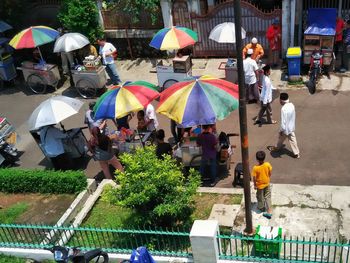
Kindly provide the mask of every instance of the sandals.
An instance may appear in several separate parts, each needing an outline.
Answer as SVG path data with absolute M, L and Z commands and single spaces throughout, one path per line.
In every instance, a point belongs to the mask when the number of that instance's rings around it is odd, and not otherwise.
M 277 121 L 273 120 L 268 124 L 277 124 Z
M 271 219 L 272 218 L 272 214 L 268 213 L 263 213 L 263 216 L 268 219 Z

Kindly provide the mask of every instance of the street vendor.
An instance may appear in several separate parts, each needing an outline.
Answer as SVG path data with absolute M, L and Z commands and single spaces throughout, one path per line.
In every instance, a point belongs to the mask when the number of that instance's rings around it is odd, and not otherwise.
M 217 165 L 216 158 L 217 154 L 216 147 L 218 143 L 218 141 L 216 137 L 212 132 L 212 125 L 203 125 L 202 128 L 203 128 L 203 132 L 198 136 L 197 141 L 197 145 L 202 147 L 202 155 L 200 167 L 200 172 L 202 176 L 205 176 L 205 169 L 208 164 L 210 166 L 210 170 L 211 180 L 210 186 L 214 187 L 217 181 Z
M 278 66 L 279 55 L 281 50 L 281 27 L 278 18 L 274 19 L 272 25 L 269 26 L 266 33 L 266 37 L 269 42 L 269 48 L 270 46 L 269 53 L 269 63 L 274 67 Z
M 72 168 L 72 163 L 70 159 L 65 152 L 62 140 L 68 137 L 68 134 L 55 127 L 54 125 L 48 125 L 40 129 L 40 140 L 46 156 L 51 160 L 55 170 L 68 170 Z
M 78 63 L 82 65 L 85 58 L 86 57 L 91 56 L 98 57 L 97 49 L 91 44 L 89 44 L 85 46 L 77 51 L 77 55 Z
M 257 38 L 253 37 L 250 44 L 249 42 L 243 49 L 243 59 L 245 59 L 248 51 L 250 49 L 254 50 L 253 51 L 253 55 L 252 53 L 251 58 L 257 61 L 263 57 L 264 53 L 263 47 L 259 44 Z

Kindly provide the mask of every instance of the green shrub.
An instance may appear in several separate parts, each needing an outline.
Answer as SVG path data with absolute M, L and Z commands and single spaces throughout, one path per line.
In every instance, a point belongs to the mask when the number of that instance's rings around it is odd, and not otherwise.
M 123 154 L 120 159 L 125 166 L 125 172 L 116 171 L 117 179 L 120 185 L 120 188 L 108 190 L 104 197 L 109 199 L 119 205 L 134 209 L 143 219 L 143 223 L 147 225 L 169 226 L 174 226 L 188 221 L 194 209 L 194 196 L 200 183 L 200 178 L 199 173 L 192 169 L 190 170 L 188 178 L 185 178 L 182 172 L 182 167 L 177 164 L 175 160 L 168 156 L 161 160 L 157 158 L 154 147 L 138 148 L 134 154 Z
M 83 172 L 84 171 L 64 171 L 42 170 L 27 170 L 6 168 L 4 169 L 0 169 L 0 192 L 15 193 L 20 193 L 24 192 L 31 193 L 46 193 L 61 194 L 66 193 L 68 194 L 77 193 L 83 190 L 87 185 L 87 179 Z

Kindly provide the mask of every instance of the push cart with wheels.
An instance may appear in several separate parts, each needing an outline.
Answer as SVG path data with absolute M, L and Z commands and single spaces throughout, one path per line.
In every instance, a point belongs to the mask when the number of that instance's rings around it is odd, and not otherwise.
M 9 51 L 8 44 L 8 39 L 6 38 L 0 38 L 0 90 L 4 87 L 4 82 L 8 82 L 13 80 L 15 79 L 17 75 L 13 59 Z
M 57 65 L 49 64 L 36 64 L 32 62 L 23 62 L 21 67 L 16 68 L 23 72 L 24 79 L 27 85 L 34 93 L 39 94 L 45 93 L 48 86 L 53 86 L 56 91 L 60 76 L 59 71 Z
M 172 60 L 173 64 L 169 66 L 163 65 L 162 61 L 157 64 L 156 68 L 157 72 L 158 84 L 162 91 L 166 89 L 177 82 L 181 81 L 192 76 L 192 65 L 191 60 L 189 56 L 182 56 L 181 58 L 177 58 L 177 57 Z
M 80 71 L 76 70 L 72 70 L 71 72 L 74 84 L 80 96 L 84 98 L 92 98 L 96 96 L 98 91 L 106 87 L 107 80 L 105 68 L 104 66 L 97 67 L 99 68 L 88 70 Z

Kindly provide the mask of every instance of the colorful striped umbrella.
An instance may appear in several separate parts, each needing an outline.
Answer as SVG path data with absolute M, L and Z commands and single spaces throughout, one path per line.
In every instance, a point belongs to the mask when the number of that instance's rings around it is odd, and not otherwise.
M 157 86 L 152 84 L 145 81 L 137 81 L 133 82 L 126 82 L 121 86 L 116 86 L 112 89 L 106 92 L 98 99 L 94 108 L 95 119 L 112 119 L 119 118 L 123 117 L 132 112 L 135 112 L 144 109 L 148 104 L 159 96 Z
M 187 28 L 183 27 L 174 26 L 170 28 L 165 28 L 157 32 L 156 34 L 149 45 L 157 49 L 163 50 L 167 50 L 180 49 L 193 44 L 198 41 L 198 38 L 197 33 Z
M 174 84 L 161 93 L 160 100 L 158 105 L 157 112 L 165 115 L 176 122 L 186 127 L 192 127 L 197 125 L 212 124 L 227 117 L 232 111 L 238 108 L 239 102 L 238 86 L 230 82 L 210 76 L 204 76 L 200 77 L 197 77 Z
M 15 35 L 11 40 L 9 44 L 14 48 L 16 49 L 29 48 L 34 48 L 39 46 L 53 41 L 58 37 L 59 33 L 59 32 L 49 27 L 43 26 L 35 26 L 28 28 Z

